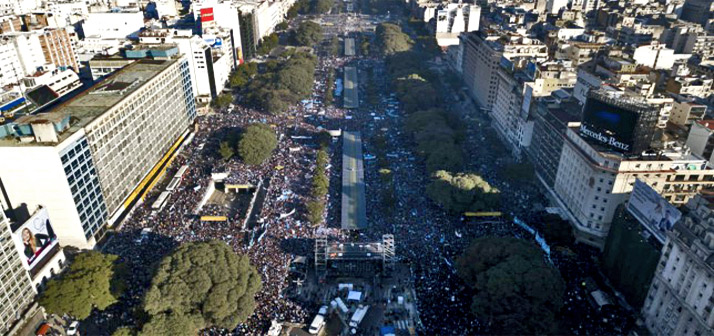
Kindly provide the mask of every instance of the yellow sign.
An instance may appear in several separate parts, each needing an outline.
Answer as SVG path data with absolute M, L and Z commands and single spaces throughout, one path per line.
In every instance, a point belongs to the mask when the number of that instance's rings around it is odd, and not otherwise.
M 226 187 L 226 189 L 250 189 L 255 187 L 249 184 L 228 184 L 224 187 Z
M 502 215 L 502 213 L 500 212 L 465 212 L 464 215 L 466 217 L 498 217 Z
M 276 170 L 280 170 L 284 169 L 284 166 L 280 165 L 279 165 L 275 167 Z
M 201 216 L 200 220 L 206 222 L 223 222 L 227 221 L 227 217 L 225 216 Z

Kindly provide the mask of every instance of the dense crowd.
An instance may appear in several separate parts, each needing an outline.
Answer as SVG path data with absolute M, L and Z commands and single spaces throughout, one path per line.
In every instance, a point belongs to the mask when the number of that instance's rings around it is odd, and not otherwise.
M 365 153 L 377 152 L 371 139 L 380 132 L 386 135 L 390 169 L 394 173 L 395 211 L 387 211 L 377 195 L 382 187 L 374 160 L 365 160 L 365 172 L 369 228 L 360 233 L 360 239 L 371 241 L 381 240 L 381 234 L 395 234 L 398 258 L 410 264 L 420 318 L 418 325 L 425 334 L 457 335 L 482 333 L 486 330 L 469 314 L 472 292 L 455 273 L 454 262 L 473 237 L 489 235 L 531 237 L 509 221 L 493 221 L 488 224 L 470 225 L 446 214 L 427 199 L 423 192 L 429 178 L 418 158 L 412 153 L 409 136 L 400 132 L 403 115 L 384 111 L 398 109 L 398 103 L 390 94 L 382 58 L 364 58 L 357 62 L 361 77 L 367 69 L 371 69 L 373 82 L 361 81 L 360 96 L 365 97 L 365 85 L 379 85 L 379 102 L 375 107 L 364 104 L 359 110 L 347 111 L 322 101 L 325 94 L 325 80 L 329 71 L 341 68 L 350 59 L 321 55 L 318 59 L 313 96 L 280 115 L 270 115 L 241 106 L 199 117 L 192 140 L 184 146 L 165 174 L 172 176 L 182 165 L 189 167 L 161 210 L 152 209 L 151 204 L 162 188 L 149 195 L 146 202 L 135 207 L 104 251 L 120 255 L 130 268 L 130 283 L 120 302 L 104 312 L 95 312 L 90 319 L 95 327 L 113 323 L 117 325 L 136 325 L 144 292 L 150 286 L 152 266 L 177 245 L 184 242 L 214 239 L 223 240 L 239 253 L 247 255 L 262 277 L 263 288 L 256 297 L 255 313 L 235 330 L 208 330 L 207 334 L 263 335 L 272 321 L 307 323 L 316 309 L 312 304 L 294 301 L 285 295 L 289 282 L 289 265 L 296 255 L 309 256 L 313 253 L 312 239 L 317 236 L 335 236 L 343 238 L 339 228 L 341 181 L 341 141 L 337 139 L 329 144 L 330 163 L 327 170 L 330 182 L 324 226 L 313 228 L 306 222 L 304 205 L 310 197 L 319 131 L 340 129 L 361 131 Z M 469 167 L 505 192 L 504 198 L 514 201 L 504 205 L 506 212 L 526 218 L 536 210 L 528 205 L 538 197 L 536 190 L 527 185 L 516 187 L 507 184 L 498 172 L 507 163 L 502 154 L 478 147 L 484 135 L 470 130 L 467 137 L 471 145 Z M 263 123 L 271 126 L 279 137 L 278 146 L 271 157 L 259 166 L 247 166 L 238 158 L 224 160 L 218 153 L 219 145 L 229 134 L 252 123 Z M 260 187 L 254 207 L 245 207 L 256 212 L 253 221 L 243 228 L 248 211 L 232 211 L 223 205 L 206 202 L 205 196 L 214 175 L 225 173 L 225 184 L 248 184 Z M 227 222 L 201 222 L 200 215 L 227 215 Z M 152 233 L 146 241 L 137 244 L 136 239 L 143 228 L 151 228 Z

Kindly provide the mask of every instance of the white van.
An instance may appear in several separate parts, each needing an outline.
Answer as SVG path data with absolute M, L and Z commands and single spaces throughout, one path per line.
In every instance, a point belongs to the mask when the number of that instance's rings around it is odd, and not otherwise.
M 317 315 L 312 322 L 309 328 L 308 332 L 313 335 L 314 335 L 318 334 L 320 330 L 324 325 L 325 323 L 324 316 L 320 315 Z

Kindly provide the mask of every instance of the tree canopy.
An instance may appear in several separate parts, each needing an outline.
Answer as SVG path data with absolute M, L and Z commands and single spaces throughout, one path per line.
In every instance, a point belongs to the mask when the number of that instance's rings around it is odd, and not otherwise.
M 229 79 L 232 88 L 242 88 L 257 74 L 258 70 L 258 64 L 253 62 L 249 62 L 239 65 L 237 68 L 231 75 Z
M 428 171 L 433 172 L 440 170 L 456 171 L 463 165 L 463 154 L 460 146 L 463 136 L 463 127 L 458 120 L 444 110 L 439 108 L 430 108 L 432 109 L 418 111 L 407 116 L 405 124 L 405 129 L 413 135 L 417 146 L 417 152 L 425 158 Z
M 394 24 L 386 23 L 380 23 L 376 29 L 376 42 L 381 53 L 385 55 L 388 55 L 409 50 L 413 44 L 413 41 L 404 33 L 402 31 L 400 27 Z
M 59 276 L 52 279 L 48 282 L 47 287 L 39 296 L 39 303 L 50 313 L 60 315 L 65 313 L 78 319 L 84 319 L 89 316 L 93 308 L 103 310 L 117 301 L 124 287 L 123 280 L 125 269 L 123 265 L 117 262 L 118 256 L 94 251 L 88 251 L 77 255 L 67 271 Z
M 238 152 L 245 163 L 252 165 L 262 164 L 272 153 L 277 146 L 277 138 L 275 133 L 268 125 L 262 124 L 251 124 L 245 128 L 238 143 Z
M 221 328 L 232 329 L 245 320 L 254 312 L 254 294 L 262 288 L 259 275 L 246 256 L 236 254 L 226 243 L 218 241 L 188 243 L 184 244 L 162 260 L 146 294 L 144 302 L 145 311 L 152 316 L 149 322 L 143 326 L 142 335 L 168 334 L 173 335 L 195 335 L 199 330 L 213 326 Z
M 269 54 L 271 50 L 278 46 L 279 42 L 279 36 L 275 33 L 271 33 L 271 34 L 263 38 L 260 42 L 258 47 L 256 51 L 259 55 L 265 55 Z
M 485 325 L 491 325 L 493 334 L 542 334 L 557 333 L 557 321 L 556 316 L 563 304 L 564 283 L 558 271 L 545 262 L 541 251 L 531 243 L 511 237 L 482 237 L 474 240 L 461 257 L 456 260 L 457 272 L 475 292 L 471 308 L 474 315 Z
M 263 68 L 241 91 L 247 103 L 260 108 L 272 114 L 282 113 L 300 100 L 308 97 L 311 93 L 316 63 L 315 56 L 307 53 L 298 52 L 290 54 L 284 54 L 282 59 L 266 61 Z
M 322 29 L 320 25 L 312 21 L 302 21 L 299 25 L 295 32 L 294 38 L 296 43 L 303 46 L 311 46 L 318 42 L 322 40 Z
M 218 108 L 224 108 L 229 106 L 233 101 L 233 95 L 229 93 L 220 93 L 213 101 L 213 105 Z
M 326 13 L 331 9 L 334 4 L 334 0 L 313 0 L 312 5 L 312 9 L 313 13 L 318 14 Z
M 500 192 L 497 188 L 493 187 L 478 175 L 471 173 L 458 173 L 454 174 L 443 170 L 433 173 L 432 180 L 426 188 L 427 195 L 435 202 L 450 212 L 462 213 L 468 211 L 491 211 L 498 207 Z

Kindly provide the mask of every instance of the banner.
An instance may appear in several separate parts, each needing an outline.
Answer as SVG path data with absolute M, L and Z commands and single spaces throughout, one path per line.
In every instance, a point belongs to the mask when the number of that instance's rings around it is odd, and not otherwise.
M 636 181 L 627 206 L 627 210 L 649 231 L 662 243 L 665 241 L 667 231 L 671 230 L 674 225 L 681 217 L 681 212 L 666 200 L 647 184 L 638 179 Z
M 23 265 L 27 271 L 38 265 L 41 260 L 47 256 L 54 246 L 58 243 L 57 238 L 50 223 L 48 212 L 46 208 L 41 208 L 26 222 L 13 233 L 13 239 L 23 261 Z

